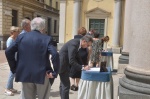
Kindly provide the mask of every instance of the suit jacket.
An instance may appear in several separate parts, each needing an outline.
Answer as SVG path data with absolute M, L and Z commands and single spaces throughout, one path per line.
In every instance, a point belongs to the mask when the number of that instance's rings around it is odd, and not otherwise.
M 80 35 L 76 35 L 75 34 L 74 39 L 80 39 L 84 36 Z
M 74 66 L 73 69 L 74 67 L 77 71 L 81 71 L 82 67 L 82 65 L 78 63 L 82 63 L 81 59 L 78 53 L 80 44 L 80 40 L 78 39 L 73 39 L 69 41 L 65 44 L 64 44 L 59 53 L 60 61 L 60 69 L 59 73 L 69 72 L 68 71 L 70 70 L 70 66 Z
M 55 48 L 51 43 L 52 43 L 51 37 L 40 33 L 39 31 L 30 31 L 32 32 L 20 34 L 16 40 L 11 46 L 7 48 L 5 52 L 10 68 L 13 73 L 16 73 L 16 76 L 15 81 L 18 82 L 23 82 L 32 83 L 43 84 L 44 82 L 45 76 L 47 71 L 53 71 L 53 70 L 50 64 L 49 56 L 51 53 L 52 57 L 51 58 L 53 65 L 55 75 L 56 78 L 58 73 L 59 67 L 59 55 Z M 17 59 L 17 61 L 15 61 L 15 52 L 18 52 Z

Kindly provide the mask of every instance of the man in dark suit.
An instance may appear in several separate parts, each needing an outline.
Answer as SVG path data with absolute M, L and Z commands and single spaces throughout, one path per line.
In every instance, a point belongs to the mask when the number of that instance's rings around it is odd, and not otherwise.
M 61 84 L 60 82 L 60 91 L 61 99 L 69 99 L 69 95 L 70 83 L 69 77 L 70 67 L 71 66 L 78 71 L 81 71 L 81 69 L 88 70 L 89 68 L 88 64 L 87 66 L 83 66 L 78 63 L 81 62 L 78 52 L 81 47 L 83 48 L 87 48 L 87 47 L 91 46 L 91 45 L 93 41 L 92 37 L 87 35 L 85 36 L 80 39 L 73 39 L 69 41 L 65 44 L 64 44 L 59 53 L 60 61 L 60 68 L 59 72 Z
M 23 19 L 21 23 L 21 28 L 23 29 L 20 34 L 27 33 L 31 31 L 31 26 L 30 25 L 31 21 L 30 20 L 26 18 L 27 19 Z
M 59 67 L 59 55 L 55 48 L 51 43 L 52 43 L 51 37 L 50 37 L 46 35 L 42 34 L 45 28 L 45 20 L 39 17 L 35 18 L 31 21 L 31 32 L 27 33 L 20 34 L 14 43 L 9 47 L 7 48 L 5 53 L 11 70 L 14 73 L 16 73 L 16 77 L 15 81 L 18 82 L 22 82 L 22 88 L 21 95 L 21 99 L 34 99 L 36 98 L 36 94 L 38 94 L 38 99 L 49 99 L 50 93 L 50 89 L 51 85 L 49 81 L 49 79 L 51 79 L 56 78 L 58 73 Z M 49 54 L 53 55 L 52 56 L 51 60 L 52 60 L 54 71 L 50 65 Z M 18 52 L 17 59 L 17 61 L 15 61 L 15 52 Z

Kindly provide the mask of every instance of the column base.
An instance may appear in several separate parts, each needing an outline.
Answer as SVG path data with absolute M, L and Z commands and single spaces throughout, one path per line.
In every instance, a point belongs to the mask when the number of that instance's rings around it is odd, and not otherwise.
M 122 99 L 150 99 L 150 77 L 149 73 L 145 72 L 147 71 L 142 71 L 141 69 L 135 68 L 129 65 L 125 68 L 124 72 L 125 76 L 119 79 L 119 98 Z
M 124 72 L 124 70 L 129 63 L 129 53 L 127 52 L 122 52 L 119 58 L 118 68 L 118 72 L 116 73 L 120 73 L 123 74 Z
M 120 57 L 119 58 L 119 64 L 129 64 L 129 53 L 127 52 L 122 52 Z
M 62 47 L 64 44 L 65 43 L 57 43 L 57 50 L 59 51 Z
M 126 67 L 128 64 L 118 64 L 118 67 L 117 74 L 124 74 L 124 71 Z
M 112 47 L 112 51 L 113 53 L 120 54 L 121 52 L 121 47 Z
M 150 95 L 140 93 L 133 91 L 129 90 L 125 88 L 120 85 L 119 84 L 118 96 L 119 94 L 119 99 L 150 99 Z

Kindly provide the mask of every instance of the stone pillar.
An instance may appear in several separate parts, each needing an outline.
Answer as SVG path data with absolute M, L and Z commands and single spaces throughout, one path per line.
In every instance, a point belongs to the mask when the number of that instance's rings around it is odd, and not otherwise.
M 4 49 L 3 48 L 3 27 L 2 29 L 3 25 L 3 2 L 4 1 L 0 0 L 0 50 Z
M 125 19 L 124 24 L 124 32 L 123 45 L 123 49 L 121 53 L 121 56 L 119 57 L 118 72 L 119 73 L 124 73 L 124 70 L 127 65 L 128 65 L 129 61 L 129 56 L 130 42 L 132 34 L 131 27 L 132 27 L 131 24 L 131 16 L 130 18 L 131 14 L 131 10 L 130 12 L 132 6 L 132 2 L 131 2 L 128 0 L 126 0 L 125 12 L 125 16 L 124 21 Z
M 124 77 L 120 79 L 119 84 L 120 82 L 119 91 L 119 98 L 122 99 L 150 99 L 150 45 L 149 47 L 150 39 L 150 33 L 149 35 L 150 27 L 149 29 L 150 21 L 150 0 L 127 0 L 125 1 L 132 2 L 132 6 L 130 10 L 131 12 L 131 23 L 130 23 L 132 27 L 131 26 L 132 35 L 130 41 L 130 52 L 129 50 L 130 55 L 129 60 L 129 64 L 124 71 L 125 75 Z
M 60 14 L 59 19 L 60 17 L 59 24 L 59 43 L 57 45 L 57 50 L 60 50 L 63 45 L 65 42 L 65 33 L 66 19 L 66 0 L 60 0 Z
M 74 35 L 77 35 L 78 30 L 80 26 L 80 16 L 81 12 L 80 14 L 81 8 L 81 0 L 74 0 L 74 7 L 73 20 L 73 26 L 72 37 L 74 37 Z
M 114 31 L 112 41 L 112 46 L 114 47 L 111 49 L 115 52 L 120 52 L 120 47 L 118 50 L 120 38 L 121 26 L 121 16 L 122 4 L 122 0 L 115 0 L 115 7 L 114 20 Z

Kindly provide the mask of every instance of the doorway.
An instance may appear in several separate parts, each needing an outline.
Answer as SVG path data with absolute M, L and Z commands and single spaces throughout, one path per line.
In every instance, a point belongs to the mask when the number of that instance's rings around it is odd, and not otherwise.
M 105 19 L 89 19 L 89 30 L 92 29 L 96 30 L 96 32 L 100 33 L 100 38 L 104 36 L 105 23 Z

